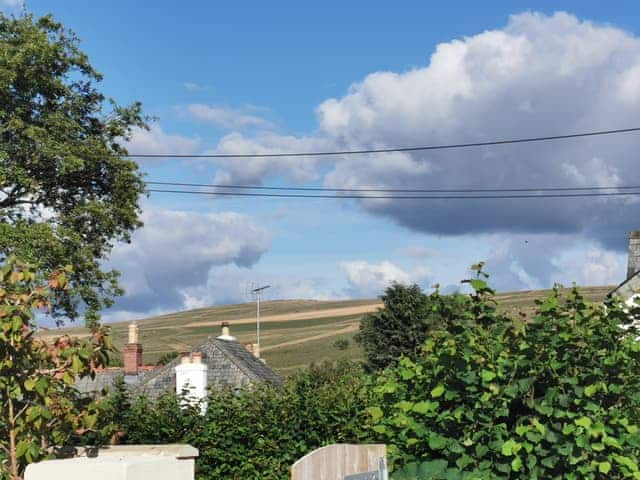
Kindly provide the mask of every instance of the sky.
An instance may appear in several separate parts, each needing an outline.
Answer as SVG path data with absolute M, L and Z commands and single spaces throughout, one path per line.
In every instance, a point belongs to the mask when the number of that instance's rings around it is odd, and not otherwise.
M 101 90 L 122 104 L 140 100 L 146 112 L 156 118 L 149 131 L 136 131 L 128 145 L 130 153 L 242 153 L 338 150 L 470 142 L 635 127 L 640 126 L 640 5 L 637 1 L 437 2 L 336 1 L 312 2 L 109 1 L 97 2 L 28 0 L 25 8 L 37 15 L 50 13 L 77 34 L 93 65 L 104 74 Z M 625 279 L 627 232 L 640 228 L 640 199 L 633 197 L 521 200 L 396 200 L 224 198 L 153 193 L 142 201 L 145 226 L 134 234 L 132 244 L 116 246 L 104 267 L 120 269 L 126 293 L 105 315 L 106 320 L 125 320 L 178 310 L 247 301 L 250 285 L 270 284 L 266 298 L 354 298 L 379 296 L 391 282 L 417 283 L 427 290 L 437 284 L 446 291 L 457 289 L 473 263 L 485 260 L 492 284 L 500 291 L 546 288 L 554 284 L 613 285 Z M 292 158 L 236 160 L 153 159 L 139 161 L 149 181 L 346 188 L 491 188 L 640 185 L 640 170 L 636 166 L 640 134 L 471 149 L 327 158 Z M 0 9 L 13 14 L 22 9 L 20 0 L 0 0 Z

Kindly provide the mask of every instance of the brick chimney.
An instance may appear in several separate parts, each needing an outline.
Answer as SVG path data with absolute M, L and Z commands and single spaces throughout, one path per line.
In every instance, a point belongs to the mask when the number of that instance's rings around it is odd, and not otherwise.
M 640 271 L 640 231 L 636 230 L 629 233 L 628 254 L 628 261 L 627 280 L 633 276 Z
M 124 375 L 137 375 L 139 369 L 142 365 L 142 354 L 143 350 L 142 346 L 139 342 L 139 333 L 137 324 L 131 323 L 128 328 L 128 342 L 124 349 Z

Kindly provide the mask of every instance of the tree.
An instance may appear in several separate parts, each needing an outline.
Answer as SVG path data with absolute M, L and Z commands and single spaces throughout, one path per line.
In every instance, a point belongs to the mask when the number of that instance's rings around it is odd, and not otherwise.
M 407 286 L 399 284 L 392 284 L 381 298 L 385 307 L 377 312 L 364 316 L 360 324 L 360 330 L 354 339 L 363 346 L 369 370 L 379 370 L 397 362 L 403 355 L 414 359 L 418 355 L 430 331 L 446 323 L 454 322 L 461 318 L 468 300 L 463 296 L 458 294 L 446 296 L 440 295 L 438 291 L 431 295 L 424 294 L 418 285 Z
M 393 479 L 465 479 L 640 478 L 640 345 L 634 320 L 640 312 L 638 308 L 629 309 L 613 298 L 604 305 L 589 304 L 575 287 L 567 295 L 558 287 L 544 300 L 537 302 L 537 311 L 532 318 L 509 318 L 499 314 L 480 264 L 477 277 L 469 282 L 474 290 L 467 313 L 467 322 L 434 331 L 425 343 L 422 354 L 415 359 L 404 358 L 396 367 L 387 370 L 377 379 L 377 404 L 369 408 L 373 428 L 390 447 L 392 460 L 400 469 Z
M 94 327 L 90 340 L 74 339 L 64 336 L 49 342 L 35 336 L 34 311 L 43 311 L 50 307 L 49 299 L 52 291 L 66 289 L 68 269 L 54 271 L 46 282 L 33 268 L 9 257 L 0 270 L 0 478 L 18 480 L 26 464 L 50 455 L 50 448 L 63 445 L 73 436 L 82 434 L 95 425 L 97 418 L 95 407 L 77 397 L 73 385 L 78 377 L 91 374 L 106 364 L 111 346 L 105 328 Z
M 31 15 L 8 17 L 0 13 L 0 262 L 12 254 L 35 265 L 41 272 L 52 271 L 60 265 L 72 265 L 67 289 L 55 292 L 52 314 L 58 318 L 65 316 L 73 319 L 83 312 L 89 325 L 96 321 L 102 308 L 111 305 L 114 297 L 122 293 L 117 283 L 117 272 L 102 269 L 102 264 L 116 241 L 130 241 L 131 232 L 141 225 L 138 198 L 145 191 L 142 176 L 136 163 L 126 158 L 127 151 L 121 144 L 129 138 L 134 127 L 147 128 L 139 102 L 125 108 L 105 99 L 96 86 L 102 78 L 79 48 L 77 38 L 49 16 L 36 19 Z

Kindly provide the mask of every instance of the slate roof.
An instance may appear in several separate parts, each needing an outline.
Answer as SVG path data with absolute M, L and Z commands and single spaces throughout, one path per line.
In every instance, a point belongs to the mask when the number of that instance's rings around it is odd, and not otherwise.
M 627 301 L 635 295 L 640 294 L 640 271 L 635 274 L 627 279 L 611 291 L 608 295 L 609 296 L 617 295 L 623 301 Z
M 201 352 L 203 356 L 202 360 L 207 366 L 208 388 L 219 388 L 232 387 L 239 388 L 255 383 L 270 382 L 277 385 L 281 383 L 281 379 L 271 368 L 248 352 L 245 347 L 235 340 L 225 340 L 217 338 L 210 338 L 205 343 L 192 347 L 191 352 Z M 139 393 L 154 398 L 167 391 L 175 391 L 175 374 L 174 367 L 180 363 L 181 359 L 177 358 L 166 365 L 141 373 L 136 376 L 124 376 L 125 382 L 133 393 Z M 92 395 L 99 394 L 103 389 L 113 387 L 116 378 L 123 375 L 123 371 L 119 369 L 110 370 L 98 373 L 93 381 L 87 377 L 79 380 L 76 385 L 80 392 Z

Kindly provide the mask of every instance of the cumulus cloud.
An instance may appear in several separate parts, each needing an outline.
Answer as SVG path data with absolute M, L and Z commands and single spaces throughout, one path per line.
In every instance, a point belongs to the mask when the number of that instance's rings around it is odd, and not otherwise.
M 383 293 L 385 289 L 393 283 L 409 284 L 416 283 L 422 283 L 432 276 L 430 268 L 424 266 L 416 268 L 409 272 L 394 264 L 388 261 L 384 261 L 377 263 L 372 263 L 364 261 L 345 261 L 340 264 L 340 268 L 346 273 L 349 285 L 347 292 L 348 296 L 353 297 L 358 297 L 377 296 Z
M 142 218 L 145 225 L 135 233 L 131 243 L 117 245 L 112 252 L 110 265 L 122 272 L 121 282 L 127 294 L 119 300 L 116 306 L 120 311 L 141 312 L 176 310 L 189 306 L 187 292 L 206 283 L 212 269 L 233 265 L 239 268 L 252 267 L 270 247 L 270 236 L 264 229 L 256 225 L 247 216 L 231 212 L 219 213 L 201 213 L 167 210 L 146 205 Z
M 257 272 L 230 265 L 225 267 L 210 270 L 206 282 L 201 285 L 184 290 L 185 308 L 196 308 L 213 305 L 235 303 L 242 303 L 254 300 L 249 290 L 256 285 L 268 285 L 272 286 L 264 293 L 263 300 L 300 299 L 323 300 L 343 298 L 345 294 L 335 291 L 331 286 L 331 282 L 324 278 L 314 277 L 304 277 L 274 273 Z
M 250 112 L 255 108 L 237 109 L 233 109 L 219 106 L 202 104 L 189 104 L 186 108 L 188 114 L 194 119 L 198 121 L 211 123 L 222 128 L 233 129 L 240 129 L 249 127 L 258 128 L 268 128 L 272 126 L 271 122 Z
M 500 291 L 526 289 L 548 288 L 556 283 L 568 286 L 575 284 L 587 286 L 612 285 L 620 283 L 624 278 L 624 254 L 610 249 L 599 247 L 596 242 L 571 235 L 545 234 L 529 235 L 517 234 L 506 237 L 492 235 L 484 236 L 480 240 L 492 246 L 489 256 L 485 259 L 487 272 L 491 274 L 491 284 Z
M 167 134 L 159 125 L 155 124 L 151 126 L 150 130 L 146 130 L 138 128 L 134 129 L 131 140 L 126 145 L 130 153 L 135 154 L 164 154 L 168 153 L 181 154 L 194 154 L 202 142 L 198 137 L 188 137 L 177 135 Z
M 277 176 L 281 175 L 295 182 L 306 182 L 316 180 L 321 176 L 318 170 L 320 159 L 311 157 L 258 157 L 246 162 L 241 162 L 230 160 L 221 160 L 216 162 L 221 168 L 216 172 L 213 183 L 220 184 L 260 184 L 263 180 L 271 175 Z M 300 137 L 280 135 L 272 132 L 264 132 L 254 137 L 249 137 L 238 132 L 234 132 L 222 137 L 214 153 L 242 154 L 269 153 L 276 153 L 290 151 L 312 151 L 325 145 L 323 140 L 313 137 Z
M 24 7 L 24 0 L 0 0 L 0 8 L 3 9 L 12 10 L 16 10 Z
M 525 13 L 511 17 L 506 27 L 439 44 L 425 65 L 405 72 L 374 72 L 352 86 L 346 96 L 324 100 L 317 109 L 318 131 L 311 137 L 251 136 L 232 135 L 222 140 L 219 149 L 233 147 L 244 152 L 269 151 L 269 146 L 298 151 L 467 142 L 626 127 L 636 124 L 640 111 L 640 39 L 620 29 L 581 20 L 565 12 L 552 15 Z M 256 182 L 270 176 L 309 179 L 321 172 L 326 186 L 344 188 L 375 186 L 394 188 L 439 188 L 573 186 L 592 186 L 640 183 L 640 170 L 636 166 L 637 135 L 630 134 L 568 141 L 472 149 L 359 156 L 336 160 L 290 159 L 267 162 L 243 162 L 232 167 L 222 162 L 216 177 L 230 183 L 248 178 Z M 385 217 L 414 230 L 433 234 L 458 235 L 502 232 L 512 234 L 573 234 L 595 239 L 607 248 L 620 248 L 640 209 L 637 199 L 612 197 L 583 199 L 438 201 L 370 200 L 359 202 L 364 210 Z M 290 175 L 290 168 L 300 163 L 305 175 Z

